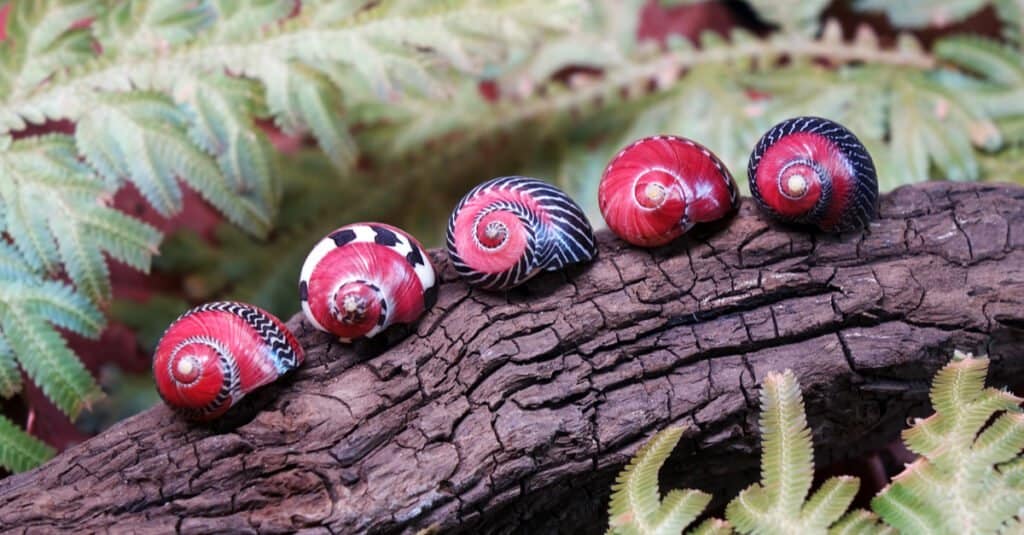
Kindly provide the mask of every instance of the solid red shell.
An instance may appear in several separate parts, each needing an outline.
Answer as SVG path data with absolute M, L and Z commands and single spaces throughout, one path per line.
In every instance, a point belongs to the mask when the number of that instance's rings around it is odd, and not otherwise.
M 380 223 L 361 223 L 341 227 L 320 241 L 308 255 L 301 271 L 299 291 L 302 308 L 307 318 L 316 328 L 334 334 L 346 342 L 375 335 L 391 325 L 413 323 L 436 301 L 437 289 L 435 271 L 422 246 L 411 236 L 400 229 Z
M 635 245 L 651 247 L 665 244 L 681 235 L 697 223 L 714 221 L 727 216 L 738 207 L 739 199 L 735 182 L 723 163 L 709 150 L 696 142 L 676 136 L 652 136 L 632 143 L 611 160 L 604 172 L 598 192 L 600 210 L 610 229 L 622 239 Z
M 215 302 L 202 305 L 186 312 L 168 327 L 158 344 L 154 357 L 153 368 L 158 392 L 166 403 L 194 420 L 210 420 L 221 415 L 248 393 L 274 380 L 300 365 L 304 358 L 303 349 L 288 328 L 275 316 L 255 306 L 234 302 Z
M 835 122 L 817 117 L 796 117 L 777 124 L 764 135 L 754 149 L 748 167 L 751 192 L 757 203 L 772 216 L 784 222 L 814 225 L 825 231 L 844 231 L 864 228 L 877 213 L 878 182 L 872 159 L 866 149 L 851 131 Z

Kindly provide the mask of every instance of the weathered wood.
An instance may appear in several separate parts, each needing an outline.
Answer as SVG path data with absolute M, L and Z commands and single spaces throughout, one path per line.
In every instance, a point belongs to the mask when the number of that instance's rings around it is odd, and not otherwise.
M 296 317 L 290 321 L 308 350 L 308 362 L 294 377 L 256 393 L 213 428 L 189 425 L 160 405 L 68 451 L 37 470 L 0 481 L 0 531 L 279 532 L 302 529 L 338 533 L 401 533 L 436 525 L 446 532 L 586 532 L 602 527 L 611 478 L 647 436 L 673 422 L 692 426 L 685 443 L 664 474 L 673 483 L 699 486 L 724 498 L 756 477 L 756 404 L 758 383 L 768 370 L 793 368 L 804 388 L 819 461 L 841 458 L 893 439 L 909 414 L 925 411 L 928 379 L 956 347 L 990 354 L 995 380 L 1005 382 L 1024 367 L 1024 189 L 1006 186 L 933 183 L 900 189 L 882 200 L 881 217 L 866 233 L 828 236 L 778 227 L 759 216 L 748 199 L 736 218 L 653 251 L 632 248 L 601 232 L 599 260 L 569 273 L 546 274 L 511 294 L 492 294 L 470 289 L 457 280 L 440 252 L 432 256 L 443 273 L 440 302 L 408 337 L 349 348 L 333 343 Z

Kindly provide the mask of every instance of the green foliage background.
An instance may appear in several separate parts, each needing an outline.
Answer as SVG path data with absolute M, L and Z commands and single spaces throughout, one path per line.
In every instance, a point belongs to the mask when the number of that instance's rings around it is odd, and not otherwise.
M 139 329 L 150 342 L 190 302 L 223 297 L 252 302 L 286 318 L 296 310 L 295 280 L 304 255 L 317 239 L 335 227 L 357 220 L 382 220 L 403 226 L 429 245 L 439 244 L 448 210 L 470 186 L 494 175 L 522 173 L 554 181 L 581 202 L 599 225 L 595 192 L 602 168 L 613 153 L 633 138 L 666 131 L 700 140 L 723 158 L 742 184 L 749 149 L 768 126 L 793 114 L 821 114 L 849 125 L 873 152 L 884 190 L 919 180 L 1021 180 L 1024 149 L 1024 19 L 1021 4 L 1010 0 L 946 2 L 852 2 L 857 11 L 885 13 L 893 24 L 909 30 L 954 22 L 992 4 L 1001 22 L 1001 39 L 953 34 L 926 48 L 909 33 L 889 42 L 866 26 L 850 33 L 821 15 L 828 3 L 750 1 L 751 7 L 773 30 L 761 35 L 738 29 L 727 35 L 707 33 L 695 41 L 673 35 L 665 46 L 636 40 L 641 0 L 305 0 L 296 15 L 293 0 L 107 0 L 25 0 L 11 3 L 7 39 L 0 47 L 0 230 L 10 238 L 0 249 L 0 397 L 18 395 L 24 373 L 72 418 L 101 398 L 100 390 L 54 327 L 96 337 L 110 314 Z M 181 180 L 227 217 L 214 245 L 185 233 L 169 236 L 110 207 L 113 192 L 130 182 L 161 215 L 181 211 Z M 106 258 L 185 277 L 186 290 L 145 303 L 112 302 Z M 5 420 L 0 427 L 1 463 L 18 471 L 36 464 L 52 452 Z M 286 133 L 316 140 L 297 154 L 277 154 L 257 124 L 269 119 Z M 13 139 L 22 128 L 60 118 L 75 122 L 75 133 Z M 494 84 L 502 97 L 491 102 L 477 88 L 483 79 Z M 72 24 L 92 17 L 89 27 Z

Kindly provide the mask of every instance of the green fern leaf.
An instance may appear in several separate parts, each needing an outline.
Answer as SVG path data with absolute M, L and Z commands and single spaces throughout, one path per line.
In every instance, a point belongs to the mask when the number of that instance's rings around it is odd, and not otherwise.
M 1024 481 L 1018 474 L 1019 457 L 1024 449 L 1024 415 L 1020 408 L 1021 399 L 1004 391 L 983 387 L 989 360 L 958 354 L 954 360 L 940 371 L 934 380 L 931 397 L 936 414 L 917 422 L 903 434 L 906 444 L 922 457 L 910 465 L 872 501 L 872 508 L 889 524 L 902 531 L 911 532 L 926 530 L 931 533 L 995 533 L 1024 509 Z
M 823 483 L 819 489 L 809 498 L 802 510 L 801 515 L 809 529 L 824 530 L 836 522 L 847 510 L 855 497 L 859 487 L 859 480 L 853 477 L 845 476 L 831 478 Z
M 175 89 L 175 98 L 191 116 L 189 134 L 193 141 L 216 159 L 221 172 L 233 190 L 248 198 L 264 213 L 275 215 L 280 198 L 280 185 L 275 175 L 272 147 L 253 122 L 253 117 L 263 117 L 267 115 L 260 88 L 255 82 L 222 76 L 184 77 Z
M 311 19 L 318 27 L 330 27 L 343 22 L 362 10 L 367 9 L 371 3 L 367 0 L 311 0 L 302 2 L 300 16 Z M 401 2 L 392 2 L 393 5 Z
M 762 434 L 762 486 L 772 509 L 778 514 L 793 517 L 799 516 L 802 503 L 810 489 L 813 477 L 813 455 L 810 431 L 807 426 L 802 399 L 795 376 L 791 372 L 783 375 L 769 374 L 763 382 L 762 409 L 760 427 Z
M 40 464 L 53 456 L 55 451 L 44 443 L 22 431 L 4 416 L 0 414 L 0 467 L 15 472 L 22 472 Z
M 339 94 L 323 75 L 296 63 L 287 64 L 268 61 L 261 68 L 261 76 L 267 83 L 267 103 L 276 123 L 284 132 L 294 135 L 302 134 L 307 128 L 312 131 L 325 153 L 338 168 L 344 170 L 350 168 L 357 156 L 357 149 L 345 121 Z
M 902 0 L 857 0 L 854 4 L 855 9 L 862 11 L 871 11 L 884 12 L 892 23 L 897 26 L 911 28 L 922 28 L 931 26 L 944 27 L 959 21 L 976 12 L 990 2 L 986 0 L 952 0 L 940 1 Z
M 857 478 L 839 477 L 828 480 L 805 502 L 813 480 L 813 450 L 801 393 L 794 374 L 788 370 L 782 374 L 774 372 L 768 374 L 762 383 L 761 403 L 762 409 L 760 425 L 762 437 L 762 481 L 747 488 L 727 506 L 726 517 L 741 533 L 824 533 L 845 512 L 855 495 L 859 485 Z
M 801 33 L 807 35 L 813 35 L 819 26 L 818 21 L 823 11 L 831 3 L 826 0 L 800 1 L 747 0 L 748 2 L 761 18 L 767 22 L 777 26 L 786 32 Z
M 211 28 L 217 41 L 228 41 L 256 34 L 264 30 L 267 26 L 280 21 L 290 15 L 295 6 L 294 0 L 213 0 L 212 7 L 216 14 L 217 23 Z M 305 10 L 309 2 L 304 1 L 300 7 Z
M 21 373 L 16 361 L 13 351 L 4 336 L 0 332 L 0 398 L 4 399 L 8 399 L 20 393 L 23 387 Z
M 673 427 L 661 431 L 641 448 L 630 463 L 619 476 L 614 487 L 609 509 L 610 523 L 612 527 L 624 526 L 630 524 L 636 524 L 642 533 L 649 532 L 658 511 L 660 499 L 658 491 L 658 471 L 678 443 L 685 428 Z
M 160 94 L 135 92 L 126 94 L 104 95 L 80 121 L 76 130 L 76 140 L 79 150 L 96 170 L 110 182 L 118 183 L 123 179 L 131 180 L 154 207 L 167 217 L 181 209 L 182 194 L 177 182 L 179 178 L 194 188 L 208 201 L 226 215 L 229 220 L 256 235 L 264 235 L 269 229 L 272 215 L 261 208 L 259 202 L 246 197 L 245 185 L 228 185 L 211 157 L 189 141 L 186 133 L 188 128 L 187 115 Z
M 609 533 L 647 535 L 678 535 L 701 514 L 710 502 L 711 495 L 695 490 L 672 490 L 661 500 L 658 489 L 658 472 L 679 441 L 686 428 L 670 427 L 658 433 L 643 445 L 628 465 L 619 475 L 614 486 L 609 508 Z M 701 526 L 705 533 L 717 533 L 728 532 L 728 523 L 708 521 Z
M 155 229 L 107 206 L 103 199 L 112 196 L 112 190 L 78 160 L 71 137 L 55 135 L 28 139 L 12 143 L 6 150 L 0 151 L 0 204 L 7 232 L 16 247 L 33 269 L 54 274 L 61 266 L 81 292 L 97 302 L 105 302 L 110 296 L 109 276 L 103 252 L 138 269 L 147 270 L 160 236 Z
M 879 518 L 873 513 L 862 509 L 858 509 L 849 512 L 828 531 L 829 535 L 888 535 L 897 533 L 891 527 L 880 525 Z
M 689 490 L 672 490 L 665 496 L 654 517 L 650 533 L 662 535 L 675 535 L 681 533 L 688 526 L 695 521 L 700 514 L 706 509 L 711 500 L 711 495 L 700 491 Z
M 97 336 L 103 324 L 103 316 L 85 297 L 60 282 L 39 280 L 18 258 L 17 252 L 7 244 L 0 244 L 0 328 L 25 372 L 61 410 L 73 418 L 85 407 L 102 395 L 93 378 L 69 349 L 66 343 L 53 327 L 58 326 L 83 335 L 93 337 Z
M 995 5 L 996 11 L 1003 24 L 1003 35 L 1009 42 L 1014 43 L 1024 51 L 1024 6 L 1017 0 L 996 0 L 992 3 Z
M 726 521 L 715 518 L 710 518 L 705 521 L 689 532 L 692 535 L 728 535 L 733 533 L 731 525 Z
M 94 21 L 94 32 L 105 56 L 140 56 L 157 49 L 166 49 L 192 40 L 201 30 L 212 22 L 214 14 L 207 1 L 185 2 L 178 0 L 117 0 Z
M 7 37 L 0 47 L 0 95 L 6 96 L 23 94 L 59 70 L 75 64 L 88 58 L 93 54 L 88 31 L 81 29 L 71 29 L 71 24 L 94 15 L 95 3 L 87 0 L 37 0 L 14 3 L 7 16 Z

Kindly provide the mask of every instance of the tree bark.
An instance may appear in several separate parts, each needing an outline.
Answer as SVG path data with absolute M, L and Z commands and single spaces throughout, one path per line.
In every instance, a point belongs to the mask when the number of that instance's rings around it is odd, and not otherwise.
M 633 249 L 602 230 L 597 261 L 564 273 L 543 274 L 516 291 L 495 294 L 471 289 L 458 280 L 441 252 L 431 252 L 443 279 L 439 302 L 410 333 L 388 332 L 388 340 L 343 347 L 295 316 L 289 323 L 307 349 L 307 361 L 299 372 L 250 396 L 218 423 L 203 426 L 188 423 L 160 405 L 68 450 L 41 468 L 0 481 L 0 531 L 270 532 L 409 533 L 432 526 L 451 533 L 590 532 L 603 528 L 611 480 L 644 440 L 667 425 L 690 425 L 686 438 L 663 472 L 663 482 L 712 490 L 720 503 L 757 478 L 757 399 L 759 382 L 769 370 L 794 369 L 803 387 L 819 463 L 842 459 L 893 440 L 909 415 L 926 413 L 929 379 L 957 347 L 992 357 L 992 383 L 1007 384 L 1024 366 L 1024 189 L 1009 186 L 930 183 L 900 189 L 882 199 L 880 219 L 866 232 L 832 236 L 779 226 L 763 218 L 746 198 L 737 217 L 716 226 L 700 228 L 670 246 L 652 250 Z

